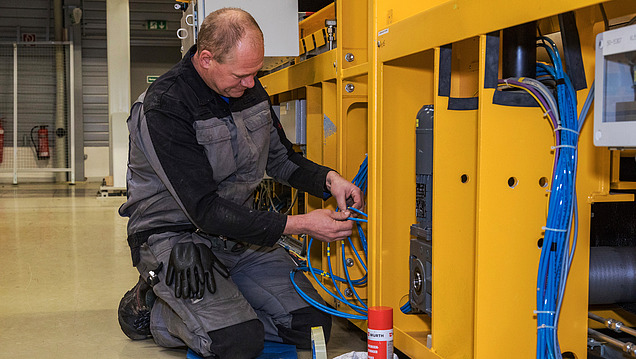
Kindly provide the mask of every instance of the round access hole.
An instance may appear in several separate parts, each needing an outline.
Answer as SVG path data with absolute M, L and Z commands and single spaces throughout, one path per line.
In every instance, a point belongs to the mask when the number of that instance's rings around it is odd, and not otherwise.
M 510 177 L 508 180 L 508 186 L 511 188 L 515 188 L 518 184 L 518 179 L 515 177 Z

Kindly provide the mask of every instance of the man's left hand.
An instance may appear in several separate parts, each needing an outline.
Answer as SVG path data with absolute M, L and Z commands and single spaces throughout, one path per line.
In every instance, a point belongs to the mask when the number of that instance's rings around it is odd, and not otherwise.
M 358 187 L 344 178 L 334 171 L 331 171 L 327 174 L 326 183 L 327 188 L 336 200 L 338 206 L 341 211 L 347 211 L 348 206 L 361 210 L 364 206 L 363 192 Z

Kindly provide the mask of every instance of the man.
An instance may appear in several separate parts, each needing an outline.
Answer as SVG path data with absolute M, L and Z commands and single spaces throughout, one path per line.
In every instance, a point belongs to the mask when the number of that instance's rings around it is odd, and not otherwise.
M 286 252 L 275 244 L 282 234 L 305 234 L 322 241 L 329 242 L 346 238 L 353 230 L 346 204 L 362 209 L 363 201 L 361 190 L 330 169 L 311 162 L 294 152 L 270 106 L 268 95 L 255 77 L 264 62 L 263 34 L 255 21 L 246 11 L 227 7 L 208 15 L 200 28 L 198 42 L 175 67 L 155 81 L 133 106 L 128 122 L 130 141 L 127 202 L 120 208 L 120 215 L 129 217 L 128 236 L 133 262 L 140 274 L 140 281 L 120 302 L 119 321 L 124 333 L 132 339 L 152 338 L 163 347 L 188 347 L 205 358 L 252 358 L 259 354 L 265 340 L 294 344 L 302 348 L 310 348 L 310 327 L 322 326 L 328 339 L 332 318 L 303 302 L 292 286 L 288 275 L 295 266 Z M 329 193 L 335 197 L 341 212 L 322 209 L 294 216 L 252 210 L 253 192 L 266 172 L 273 178 L 317 196 Z M 307 279 L 297 275 L 300 287 L 314 299 L 322 301 Z

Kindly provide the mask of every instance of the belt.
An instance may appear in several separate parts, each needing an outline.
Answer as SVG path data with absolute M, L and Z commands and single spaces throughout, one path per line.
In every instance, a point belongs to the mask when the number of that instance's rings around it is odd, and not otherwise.
M 155 234 L 163 233 L 168 232 L 196 232 L 197 228 L 193 226 L 189 225 L 184 225 L 182 226 L 164 227 L 143 231 L 138 232 L 131 234 L 127 237 L 127 241 L 131 250 L 132 264 L 136 267 L 140 260 L 140 247 L 145 243 L 146 243 L 149 237 Z
M 164 227 L 138 232 L 132 234 L 127 237 L 128 244 L 131 250 L 132 265 L 136 267 L 140 260 L 140 248 L 148 239 L 151 235 L 168 232 L 187 232 L 196 233 L 209 240 L 213 250 L 224 251 L 236 254 L 241 254 L 250 246 L 247 243 L 231 239 L 221 235 L 220 236 L 208 234 L 190 225 L 183 226 Z
M 214 235 L 210 235 L 199 231 L 196 231 L 201 235 L 210 240 L 212 250 L 224 251 L 239 254 L 244 252 L 249 246 L 247 243 L 230 239 L 222 235 L 218 236 Z

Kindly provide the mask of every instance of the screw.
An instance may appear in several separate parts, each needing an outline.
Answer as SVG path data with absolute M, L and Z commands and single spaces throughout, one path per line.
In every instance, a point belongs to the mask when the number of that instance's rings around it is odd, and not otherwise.
M 345 91 L 349 93 L 352 93 L 353 92 L 355 88 L 354 84 L 350 83 L 349 83 L 345 85 Z
M 345 60 L 348 62 L 353 62 L 354 60 L 354 55 L 351 53 L 347 53 L 345 56 Z
M 352 258 L 348 258 L 347 257 L 346 262 L 347 267 L 352 267 L 354 264 L 354 262 Z
M 345 296 L 350 297 L 354 296 L 353 295 L 353 293 L 351 289 L 350 288 L 346 288 L 344 292 Z

